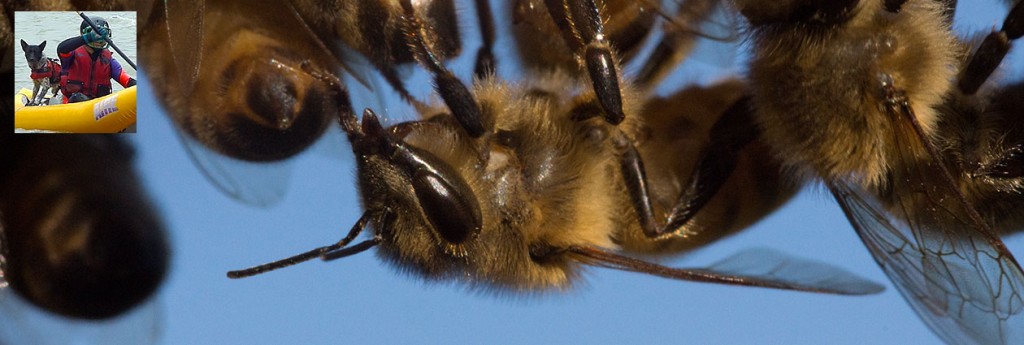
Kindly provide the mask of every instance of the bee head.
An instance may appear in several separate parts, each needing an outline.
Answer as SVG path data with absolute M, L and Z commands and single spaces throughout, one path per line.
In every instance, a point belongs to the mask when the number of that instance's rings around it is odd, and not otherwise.
M 361 125 L 354 124 L 355 119 L 343 120 L 343 126 L 347 131 L 359 164 L 361 189 L 368 212 L 395 213 L 375 218 L 394 218 L 399 224 L 378 224 L 378 230 L 386 239 L 390 236 L 407 236 L 390 228 L 414 229 L 427 228 L 426 232 L 417 229 L 415 236 L 423 237 L 422 233 L 430 233 L 429 237 L 447 252 L 456 256 L 465 255 L 462 245 L 480 233 L 483 221 L 479 202 L 471 187 L 456 168 L 428 150 L 408 144 L 393 133 L 384 129 L 373 112 L 368 109 L 364 113 Z

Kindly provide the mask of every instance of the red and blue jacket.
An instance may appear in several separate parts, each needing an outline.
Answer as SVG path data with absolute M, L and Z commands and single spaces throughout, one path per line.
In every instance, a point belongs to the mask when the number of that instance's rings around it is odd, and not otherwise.
M 111 79 L 115 80 L 124 87 L 128 87 L 134 84 L 134 79 L 130 77 L 107 49 L 94 49 L 93 53 L 89 53 L 81 37 L 73 37 L 62 42 L 58 47 L 58 54 L 61 60 L 62 69 L 60 80 L 61 90 L 64 95 L 64 100 L 66 104 L 69 96 L 76 92 L 82 93 L 90 99 L 107 95 L 111 93 Z

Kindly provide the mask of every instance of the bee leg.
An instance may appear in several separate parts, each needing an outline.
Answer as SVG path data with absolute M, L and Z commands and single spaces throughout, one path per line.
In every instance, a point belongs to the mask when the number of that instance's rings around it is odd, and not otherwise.
M 1006 18 L 1000 31 L 995 31 L 989 34 L 970 58 L 968 63 L 960 73 L 957 88 L 965 95 L 973 95 L 987 79 L 1004 58 L 1010 48 L 1010 40 L 1020 38 L 1024 33 L 1024 2 L 1018 1 L 1010 11 Z
M 687 185 L 687 189 L 683 191 L 672 210 L 662 232 L 668 232 L 680 228 L 690 220 L 715 196 L 732 174 L 737 165 L 740 152 L 758 136 L 757 127 L 752 117 L 750 97 L 746 96 L 732 105 L 712 127 L 709 135 L 711 142 L 703 153 Z
M 349 139 L 353 144 L 364 136 L 359 126 L 358 120 L 355 116 L 347 90 L 344 83 L 335 75 L 328 73 L 323 73 L 318 70 L 310 63 L 304 61 L 300 66 L 305 72 L 319 79 L 333 90 L 336 96 L 336 103 L 338 107 L 339 117 L 339 122 L 344 132 L 348 135 Z
M 648 89 L 655 87 L 667 76 L 669 72 L 692 52 L 700 35 L 698 31 L 687 29 L 690 24 L 696 24 L 708 16 L 720 4 L 715 1 L 688 1 L 681 3 L 675 16 L 670 20 L 678 25 L 666 25 L 665 33 L 657 45 L 644 62 L 634 82 L 641 88 Z
M 1001 133 L 997 147 L 1002 147 L 997 157 L 987 159 L 985 163 L 971 164 L 968 169 L 971 176 L 984 176 L 996 179 L 1018 179 L 1024 176 L 1024 130 L 1024 117 L 1012 115 L 1020 113 L 1021 109 L 1024 109 L 1024 82 L 1018 82 L 1005 86 L 995 95 L 984 113 L 994 118 L 995 128 L 999 128 Z M 995 151 L 990 148 L 975 156 L 984 156 L 986 152 Z
M 654 214 L 645 169 L 642 159 L 631 141 L 620 133 L 611 140 L 620 154 L 620 167 L 627 190 L 645 236 L 655 238 L 675 231 L 683 226 L 691 219 L 715 196 L 732 174 L 738 163 L 740 152 L 758 137 L 757 125 L 753 121 L 749 95 L 735 102 L 713 126 L 709 134 L 712 140 L 698 162 L 697 166 L 688 183 L 688 187 L 680 196 L 664 224 L 660 225 Z
M 415 107 L 420 108 L 424 106 L 419 100 L 412 96 L 401 79 L 393 66 L 387 65 L 389 66 L 380 66 L 379 71 L 388 83 L 399 95 L 402 99 Z
M 442 64 L 433 48 L 433 43 L 425 36 L 421 21 L 417 16 L 410 0 L 402 0 L 401 4 L 403 8 L 406 27 L 406 38 L 417 60 L 434 75 L 435 89 L 440 95 L 451 112 L 471 137 L 475 138 L 479 137 L 485 132 L 481 120 L 481 109 L 470 91 L 455 75 Z
M 1003 152 L 993 163 L 981 166 L 975 173 L 977 175 L 983 175 L 991 178 L 1004 179 L 1012 179 L 1024 177 L 1024 145 L 1018 144 Z
M 646 174 L 643 161 L 632 142 L 619 132 L 613 139 L 613 144 L 622 152 L 620 158 L 620 167 L 631 201 L 636 212 L 642 229 L 645 235 L 652 238 L 660 236 L 664 233 L 664 228 L 660 227 L 654 215 Z
M 478 51 L 475 64 L 474 73 L 477 78 L 483 78 L 496 72 L 496 60 L 493 54 L 493 46 L 495 39 L 495 30 L 494 21 L 490 5 L 488 0 L 476 0 L 476 9 L 481 35 L 481 46 Z
M 599 9 L 593 0 L 545 0 L 550 15 L 563 34 L 566 41 L 572 51 L 582 56 L 598 100 L 603 110 L 606 121 L 611 124 L 619 124 L 625 117 L 622 107 L 622 99 L 618 76 L 619 69 L 605 35 L 602 20 L 599 14 Z

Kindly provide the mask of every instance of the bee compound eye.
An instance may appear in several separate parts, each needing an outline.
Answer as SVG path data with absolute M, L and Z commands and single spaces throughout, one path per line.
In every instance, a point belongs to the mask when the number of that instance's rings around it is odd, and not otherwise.
M 413 178 L 413 185 L 419 203 L 430 223 L 441 238 L 452 244 L 462 244 L 480 231 L 482 221 L 479 205 L 469 188 L 459 177 L 446 178 L 425 170 L 419 170 Z

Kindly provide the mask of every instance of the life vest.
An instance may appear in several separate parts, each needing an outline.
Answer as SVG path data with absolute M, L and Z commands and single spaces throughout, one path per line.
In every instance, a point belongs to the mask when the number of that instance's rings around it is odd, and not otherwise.
M 111 81 L 111 60 L 112 56 L 109 50 L 100 50 L 98 57 L 94 62 L 84 45 L 73 51 L 73 62 L 71 68 L 65 67 L 67 74 L 61 76 L 61 89 L 65 97 L 70 97 L 74 92 L 79 92 L 91 98 L 101 97 L 110 94 L 112 86 Z
M 47 59 L 46 65 L 45 63 L 42 68 L 37 70 L 33 69 L 31 73 L 31 79 L 35 80 L 40 79 L 48 78 L 52 86 L 60 82 L 61 76 L 61 67 L 57 59 Z

